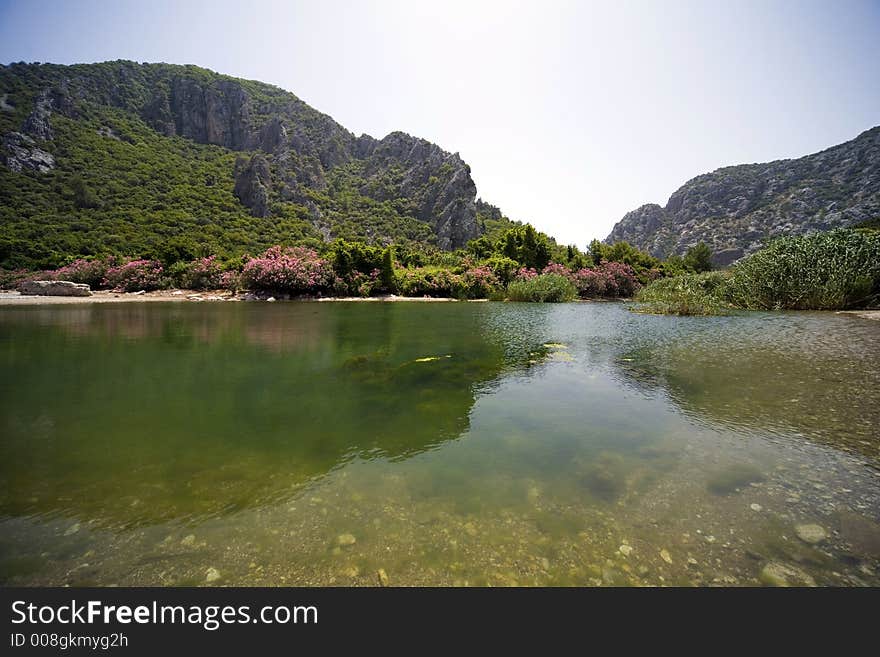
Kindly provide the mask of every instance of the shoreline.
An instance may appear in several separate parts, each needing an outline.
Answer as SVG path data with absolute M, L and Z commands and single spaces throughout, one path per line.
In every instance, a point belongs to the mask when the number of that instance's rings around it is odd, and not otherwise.
M 287 299 L 279 299 L 258 297 L 252 293 L 232 294 L 227 290 L 194 291 L 190 290 L 175 289 L 129 293 L 104 290 L 93 291 L 91 296 L 85 297 L 62 296 L 23 295 L 13 290 L 0 290 L 0 307 L 97 304 L 113 303 L 186 302 L 196 303 L 209 302 L 252 302 L 257 301 L 266 303 L 285 302 L 331 303 L 340 302 L 394 303 L 399 302 L 438 303 L 456 302 L 475 303 L 487 303 L 490 299 L 474 299 L 464 300 L 448 297 L 409 297 L 394 295 L 383 295 L 372 297 L 298 297 Z M 880 322 L 880 309 L 861 309 L 863 310 L 826 311 Z M 628 301 L 630 299 L 603 299 L 576 299 L 577 303 L 602 303 Z
M 392 295 L 386 295 L 374 297 L 300 297 L 289 299 L 261 298 L 249 293 L 239 295 L 231 294 L 226 290 L 219 290 L 198 292 L 190 290 L 182 290 L 176 289 L 137 293 L 128 293 L 99 290 L 86 297 L 62 296 L 22 295 L 16 291 L 0 290 L 0 306 L 32 306 L 104 303 L 159 302 L 245 302 L 252 301 L 273 302 L 292 301 L 315 302 L 458 302 L 458 299 L 445 297 L 407 297 Z M 477 299 L 470 301 L 483 302 L 488 299 Z

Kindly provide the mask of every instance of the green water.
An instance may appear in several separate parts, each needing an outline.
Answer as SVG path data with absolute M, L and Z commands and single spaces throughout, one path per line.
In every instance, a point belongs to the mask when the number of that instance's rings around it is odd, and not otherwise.
M 880 586 L 880 322 L 829 313 L 759 313 L 717 318 L 656 317 L 631 313 L 624 304 L 376 303 L 136 303 L 0 308 L 0 583 L 8 585 L 376 585 L 380 568 L 391 585 L 751 585 L 777 582 Z M 811 543 L 797 535 L 802 525 L 819 525 L 826 537 Z

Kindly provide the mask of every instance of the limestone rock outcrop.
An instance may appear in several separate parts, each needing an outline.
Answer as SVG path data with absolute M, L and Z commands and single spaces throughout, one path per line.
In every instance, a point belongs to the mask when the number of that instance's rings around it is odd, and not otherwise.
M 694 178 L 672 194 L 665 207 L 650 203 L 628 213 L 613 228 L 605 242 L 624 240 L 659 257 L 682 253 L 702 240 L 712 249 L 717 264 L 726 265 L 761 248 L 770 239 L 785 235 L 796 235 L 854 225 L 880 217 L 880 127 L 874 127 L 850 141 L 814 154 L 795 159 L 727 167 Z

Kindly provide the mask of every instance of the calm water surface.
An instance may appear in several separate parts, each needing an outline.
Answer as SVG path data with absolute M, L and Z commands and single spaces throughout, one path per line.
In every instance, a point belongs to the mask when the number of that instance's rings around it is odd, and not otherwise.
M 380 568 L 391 585 L 753 585 L 760 583 L 880 586 L 880 322 L 829 313 L 758 313 L 722 318 L 680 318 L 637 315 L 622 304 L 362 303 L 220 304 L 153 303 L 0 308 L 0 583 L 10 585 L 376 585 Z

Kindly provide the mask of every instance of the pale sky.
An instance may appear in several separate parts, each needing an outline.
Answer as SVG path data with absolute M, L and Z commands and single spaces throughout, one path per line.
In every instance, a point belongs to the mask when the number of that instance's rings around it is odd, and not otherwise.
M 431 140 L 469 162 L 480 195 L 515 219 L 526 220 L 565 243 L 585 246 L 593 237 L 604 238 L 622 214 L 648 201 L 662 204 L 686 180 L 721 166 L 801 156 L 847 140 L 880 123 L 880 0 L 859 1 L 609 2 L 431 0 L 261 2 L 257 0 L 186 2 L 182 0 L 49 2 L 0 2 L 0 61 L 91 62 L 117 59 L 195 64 L 227 74 L 268 82 L 285 88 L 352 131 L 380 137 L 396 129 Z

